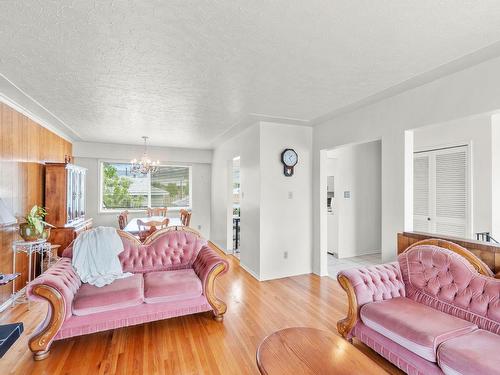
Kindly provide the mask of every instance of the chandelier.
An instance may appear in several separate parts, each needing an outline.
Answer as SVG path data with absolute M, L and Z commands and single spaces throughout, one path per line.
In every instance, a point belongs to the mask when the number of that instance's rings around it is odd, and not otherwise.
M 134 176 L 141 175 L 147 175 L 148 173 L 152 175 L 158 172 L 159 165 L 159 161 L 151 161 L 147 154 L 147 140 L 149 137 L 143 135 L 144 143 L 144 152 L 140 160 L 134 159 L 130 161 L 131 167 L 131 172 Z

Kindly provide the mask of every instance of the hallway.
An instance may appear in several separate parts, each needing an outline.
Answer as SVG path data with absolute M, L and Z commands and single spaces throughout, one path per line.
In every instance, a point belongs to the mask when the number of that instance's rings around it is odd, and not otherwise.
M 382 263 L 381 256 L 380 252 L 379 253 L 371 254 L 353 257 L 339 259 L 333 255 L 328 254 L 328 275 L 331 277 L 336 279 L 338 272 L 347 269 L 367 266 L 374 265 Z

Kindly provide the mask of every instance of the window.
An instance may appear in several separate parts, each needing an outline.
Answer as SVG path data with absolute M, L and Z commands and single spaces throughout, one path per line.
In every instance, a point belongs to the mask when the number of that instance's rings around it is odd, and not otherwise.
M 141 175 L 135 176 L 130 173 L 130 164 L 126 163 L 105 162 L 101 162 L 101 203 L 100 207 L 102 211 L 111 211 L 125 209 L 144 209 L 148 207 L 191 208 L 191 167 L 185 166 L 171 166 L 165 165 L 159 167 L 159 171 L 153 175 Z

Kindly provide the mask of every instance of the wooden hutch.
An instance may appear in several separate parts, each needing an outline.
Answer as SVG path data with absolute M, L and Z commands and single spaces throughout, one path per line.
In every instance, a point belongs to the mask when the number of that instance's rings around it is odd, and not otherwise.
M 58 250 L 58 255 L 82 232 L 92 227 L 92 218 L 86 218 L 85 213 L 85 185 L 86 169 L 74 165 L 69 163 L 47 163 L 45 166 L 45 206 L 49 212 L 45 220 L 56 227 L 51 230 L 49 241 L 53 244 L 62 245 Z

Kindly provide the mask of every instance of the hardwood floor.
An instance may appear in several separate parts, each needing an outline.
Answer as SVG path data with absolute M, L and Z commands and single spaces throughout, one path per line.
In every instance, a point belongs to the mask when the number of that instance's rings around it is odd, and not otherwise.
M 315 275 L 306 275 L 263 282 L 258 282 L 241 268 L 236 258 L 229 256 L 231 267 L 229 273 L 219 278 L 217 287 L 219 295 L 229 306 L 223 323 L 216 323 L 207 313 L 176 318 L 54 342 L 50 355 L 46 360 L 34 362 L 26 340 L 44 316 L 46 307 L 40 303 L 32 303 L 29 312 L 25 305 L 19 305 L 2 313 L 1 322 L 24 321 L 25 331 L 22 337 L 0 361 L 0 367 L 2 375 L 11 374 L 149 374 L 259 374 L 256 363 L 256 350 L 260 342 L 268 335 L 279 329 L 296 326 L 314 327 L 330 331 L 337 334 L 336 321 L 346 315 L 346 296 L 336 281 L 327 277 L 321 278 Z M 382 369 L 392 374 L 403 374 L 398 369 L 360 342 L 354 344 L 374 361 L 374 372 Z

